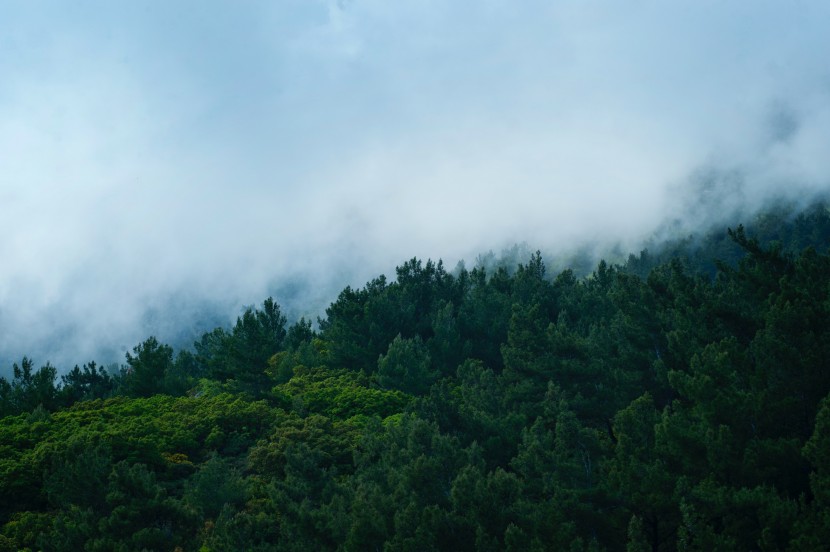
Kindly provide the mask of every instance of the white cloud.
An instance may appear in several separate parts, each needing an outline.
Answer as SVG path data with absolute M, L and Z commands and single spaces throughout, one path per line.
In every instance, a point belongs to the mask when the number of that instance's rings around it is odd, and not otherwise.
M 804 194 L 830 188 L 826 144 L 830 143 L 830 75 L 824 54 L 830 45 L 824 25 L 830 10 L 823 2 L 560 2 L 314 1 L 220 3 L 7 3 L 0 7 L 0 45 L 7 54 L 0 62 L 0 256 L 0 355 L 50 357 L 62 363 L 83 361 L 105 347 L 132 346 L 149 333 L 174 329 L 180 318 L 148 322 L 144 312 L 177 300 L 182 318 L 204 298 L 230 318 L 239 305 L 257 302 L 286 281 L 306 281 L 307 311 L 322 307 L 345 284 L 356 285 L 414 255 L 453 261 L 521 241 L 553 251 L 608 236 L 634 243 L 667 217 L 690 216 L 690 224 L 713 219 L 717 213 L 686 210 L 690 181 L 700 174 L 741 176 L 743 200 L 757 206 L 776 193 Z

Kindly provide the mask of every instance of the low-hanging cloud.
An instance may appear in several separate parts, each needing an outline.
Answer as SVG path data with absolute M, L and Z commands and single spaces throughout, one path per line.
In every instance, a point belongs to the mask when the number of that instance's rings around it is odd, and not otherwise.
M 0 363 L 4 367 L 25 354 L 66 367 L 91 359 L 113 361 L 150 333 L 172 341 L 231 320 L 241 308 L 274 293 L 294 315 L 315 317 L 345 284 L 357 285 L 413 256 L 443 258 L 448 265 L 520 241 L 556 253 L 600 239 L 633 247 L 667 221 L 686 232 L 738 211 L 750 212 L 776 197 L 805 198 L 830 189 L 830 67 L 827 62 L 829 6 L 824 2 L 607 2 L 352 0 L 220 3 L 216 2 L 5 2 L 0 10 Z

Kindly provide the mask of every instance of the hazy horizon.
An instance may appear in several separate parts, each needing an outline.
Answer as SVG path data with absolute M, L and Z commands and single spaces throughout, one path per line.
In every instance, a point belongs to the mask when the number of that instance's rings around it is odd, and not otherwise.
M 703 229 L 737 212 L 751 213 L 776 199 L 799 201 L 830 190 L 830 64 L 827 2 L 615 2 L 469 1 L 290 0 L 283 2 L 4 2 L 0 7 L 0 259 L 0 374 L 27 354 L 39 365 L 51 360 L 62 371 L 89 360 L 108 362 L 153 333 L 161 338 L 199 323 L 230 324 L 243 308 L 272 295 L 294 316 L 316 317 L 345 285 L 358 286 L 412 257 L 443 259 L 447 268 L 520 242 L 559 255 L 590 243 L 634 250 L 661 228 L 683 233 Z

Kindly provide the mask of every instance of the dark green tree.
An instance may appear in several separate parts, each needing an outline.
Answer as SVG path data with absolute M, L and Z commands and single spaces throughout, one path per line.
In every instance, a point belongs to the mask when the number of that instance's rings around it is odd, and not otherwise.
M 201 340 L 195 344 L 197 363 L 209 377 L 223 381 L 233 380 L 239 389 L 251 393 L 255 396 L 261 396 L 270 390 L 272 383 L 268 373 L 270 358 L 284 348 L 286 336 L 286 319 L 277 303 L 270 297 L 264 301 L 261 309 L 248 308 L 237 320 L 230 333 L 220 329 L 204 334 Z
M 285 339 L 285 348 L 294 350 L 304 343 L 309 343 L 315 337 L 315 333 L 312 328 L 311 320 L 307 320 L 305 317 L 301 317 L 297 322 L 289 327 Z
M 54 410 L 59 406 L 58 391 L 55 382 L 58 370 L 49 363 L 34 371 L 34 361 L 24 356 L 19 366 L 17 363 L 13 364 L 13 378 L 10 383 L 5 378 L 0 378 L 0 416 L 32 411 L 39 406 L 48 411 Z
M 133 397 L 148 397 L 164 391 L 165 376 L 172 367 L 173 363 L 173 350 L 170 346 L 159 343 L 155 337 L 151 337 L 133 348 L 133 354 L 126 353 L 127 367 L 122 384 L 122 391 L 125 395 Z
M 427 392 L 430 386 L 437 377 L 437 373 L 432 367 L 431 359 L 427 348 L 419 336 L 409 339 L 404 339 L 399 335 L 392 341 L 386 354 L 381 356 L 378 361 L 378 383 L 383 387 L 389 389 L 395 389 L 416 395 L 421 395 Z
M 63 405 L 68 406 L 82 400 L 88 400 L 96 398 L 104 398 L 109 396 L 114 392 L 115 382 L 112 376 L 103 366 L 99 366 L 93 361 L 85 364 L 81 368 L 77 365 L 67 373 L 61 376 L 61 384 L 59 392 L 59 402 Z
M 239 471 L 231 466 L 229 462 L 215 455 L 214 455 L 200 466 L 199 470 L 188 479 L 185 485 L 184 498 L 185 503 L 196 509 L 204 519 L 216 520 L 226 504 L 238 510 L 243 506 L 246 496 L 244 483 Z

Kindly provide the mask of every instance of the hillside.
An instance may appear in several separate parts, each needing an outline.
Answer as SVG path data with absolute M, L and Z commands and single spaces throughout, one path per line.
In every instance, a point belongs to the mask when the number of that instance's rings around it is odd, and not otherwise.
M 356 289 L 344 288 L 315 328 L 305 318 L 291 325 L 272 298 L 241 315 L 234 326 L 208 332 L 189 350 L 177 351 L 151 337 L 136 346 L 116 374 L 89 362 L 59 377 L 56 368 L 23 359 L 0 384 L 0 549 L 9 550 L 407 550 L 535 551 L 820 550 L 830 537 L 830 215 L 825 203 L 800 211 L 776 209 L 730 230 L 652 246 L 619 265 L 601 262 L 584 278 L 569 269 L 550 275 L 539 253 L 519 267 L 446 271 L 441 262 L 412 259 L 397 267 L 394 281 L 381 276 Z

